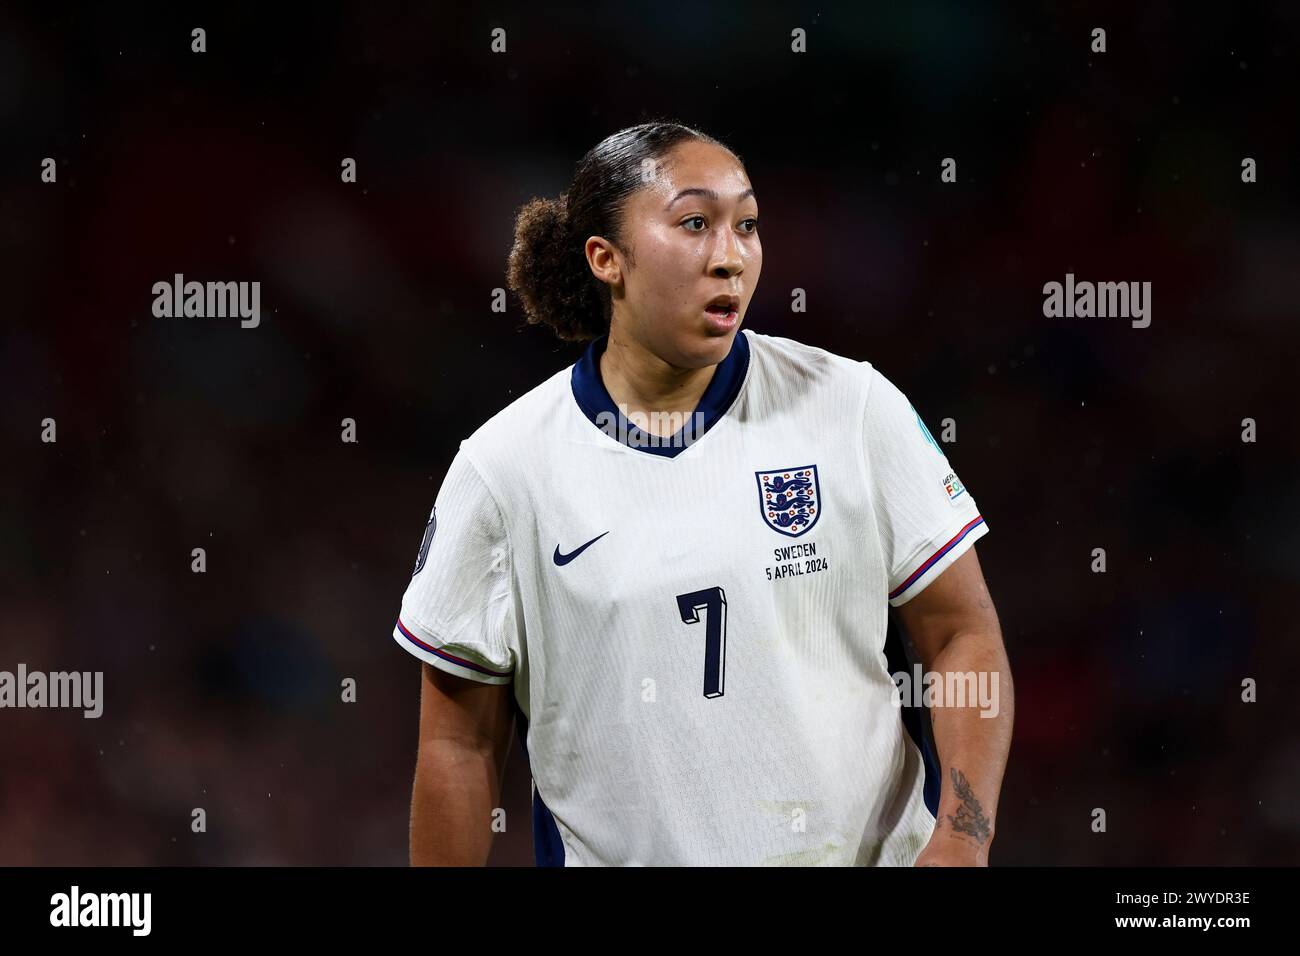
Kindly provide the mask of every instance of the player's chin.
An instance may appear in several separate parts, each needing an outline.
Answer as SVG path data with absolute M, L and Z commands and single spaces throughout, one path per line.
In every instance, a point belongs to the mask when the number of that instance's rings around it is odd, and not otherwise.
M 724 360 L 730 352 L 740 328 L 739 320 L 727 328 L 722 328 L 705 318 L 684 321 L 678 326 L 670 341 L 665 341 L 666 351 L 660 354 L 677 367 L 684 369 L 697 369 L 718 364 Z
M 683 353 L 686 360 L 682 363 L 684 367 L 699 368 L 720 364 L 728 355 L 734 342 L 735 335 L 739 334 L 738 329 L 722 335 L 710 334 L 698 336 Z

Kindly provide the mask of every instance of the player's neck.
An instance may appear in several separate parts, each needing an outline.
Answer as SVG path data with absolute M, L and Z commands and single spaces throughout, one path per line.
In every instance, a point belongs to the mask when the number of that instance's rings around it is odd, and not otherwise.
M 600 358 L 599 371 L 604 384 L 615 404 L 629 413 L 636 412 L 688 416 L 695 411 L 716 370 L 716 364 L 697 369 L 683 369 L 672 366 L 632 339 L 611 328 L 607 344 Z M 658 435 L 662 429 L 654 429 L 652 419 L 649 431 Z

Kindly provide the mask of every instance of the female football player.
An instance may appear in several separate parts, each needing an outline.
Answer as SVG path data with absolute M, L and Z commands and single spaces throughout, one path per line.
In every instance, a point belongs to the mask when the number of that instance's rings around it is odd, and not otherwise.
M 977 506 L 906 397 L 872 365 L 795 341 L 741 329 L 762 270 L 757 197 L 739 156 L 706 134 L 678 124 L 655 122 L 617 132 L 582 157 L 569 188 L 556 199 L 534 199 L 519 211 L 507 276 L 530 321 L 589 345 L 584 356 L 503 409 L 462 442 L 436 498 L 393 637 L 424 663 L 419 752 L 412 805 L 411 862 L 481 865 L 500 822 L 499 784 L 516 717 L 532 773 L 534 846 L 540 865 L 985 865 L 1013 721 L 1010 676 L 997 619 L 972 545 L 987 529 Z M 935 805 L 927 805 L 923 756 L 899 719 L 900 681 L 890 674 L 883 649 L 890 605 L 896 608 L 924 669 L 942 778 Z M 955 703 L 945 694 L 965 678 L 994 697 Z

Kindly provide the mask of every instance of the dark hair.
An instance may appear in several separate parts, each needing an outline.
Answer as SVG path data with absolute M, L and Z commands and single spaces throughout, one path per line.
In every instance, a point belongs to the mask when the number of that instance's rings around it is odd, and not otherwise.
M 694 140 L 715 144 L 740 159 L 729 147 L 699 130 L 671 121 L 653 121 L 624 129 L 605 138 L 580 159 L 570 186 L 556 199 L 535 197 L 521 207 L 516 217 L 514 243 L 508 258 L 507 285 L 522 301 L 528 323 L 547 325 L 562 341 L 586 341 L 608 331 L 613 309 L 609 287 L 591 273 L 582 244 L 593 234 L 607 238 L 632 261 L 633 249 L 624 243 L 624 203 L 644 183 L 642 171 L 646 159 L 656 164 L 680 143 Z

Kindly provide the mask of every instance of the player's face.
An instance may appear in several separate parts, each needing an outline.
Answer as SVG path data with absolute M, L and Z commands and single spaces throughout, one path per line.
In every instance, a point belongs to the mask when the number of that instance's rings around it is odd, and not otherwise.
M 762 251 L 757 229 L 758 206 L 745 170 L 729 152 L 712 145 L 692 140 L 676 148 L 660 163 L 654 180 L 628 198 L 624 231 L 632 247 L 633 262 L 624 261 L 621 289 L 615 288 L 615 322 L 623 322 L 623 330 L 670 364 L 683 369 L 715 364 L 725 358 L 740 327 L 761 272 Z M 734 311 L 709 306 L 718 296 L 735 295 Z

